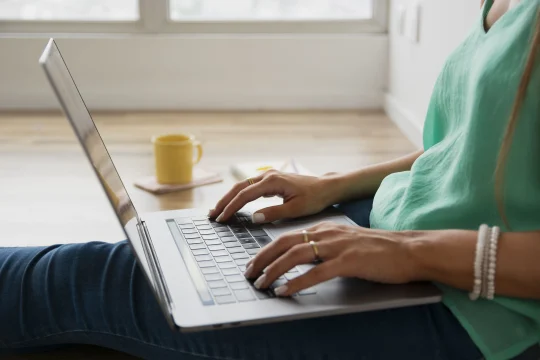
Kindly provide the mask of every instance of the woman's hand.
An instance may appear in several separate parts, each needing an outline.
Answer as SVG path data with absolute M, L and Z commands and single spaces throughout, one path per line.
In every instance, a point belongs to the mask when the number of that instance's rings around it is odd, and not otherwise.
M 311 215 L 321 211 L 326 207 L 332 205 L 331 187 L 325 186 L 324 178 L 284 173 L 274 170 L 270 170 L 252 179 L 252 185 L 246 180 L 237 183 L 216 205 L 209 213 L 210 217 L 215 218 L 219 222 L 226 221 L 248 203 L 261 197 L 278 196 L 283 197 L 283 205 L 268 207 L 257 212 L 253 216 L 253 223 L 265 223 L 283 219 Z
M 369 229 L 356 226 L 342 225 L 330 222 L 323 222 L 307 230 L 308 240 L 316 242 L 321 262 L 309 271 L 293 279 L 273 291 L 279 296 L 289 296 L 299 291 L 336 277 L 355 277 L 376 282 L 398 284 L 417 280 L 419 272 L 412 258 L 409 254 L 407 244 L 407 236 L 403 233 Z M 255 286 L 262 289 L 268 287 L 281 276 L 297 265 L 310 263 L 317 259 L 313 247 L 310 243 L 306 243 L 302 232 L 292 232 L 283 235 L 263 248 L 257 256 L 250 261 L 245 274 L 246 278 L 257 278 Z

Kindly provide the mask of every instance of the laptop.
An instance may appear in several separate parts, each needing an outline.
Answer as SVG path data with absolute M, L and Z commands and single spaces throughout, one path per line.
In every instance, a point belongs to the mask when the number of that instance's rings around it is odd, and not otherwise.
M 143 213 L 139 213 L 134 206 L 87 108 L 54 40 L 50 39 L 39 61 L 71 125 L 115 212 L 136 257 L 170 326 L 174 329 L 184 331 L 196 331 L 333 315 L 433 303 L 441 301 L 441 293 L 434 285 L 427 283 L 416 283 L 401 285 L 387 285 L 349 278 L 336 278 L 300 292 L 289 298 L 277 298 L 272 289 L 307 271 L 315 265 L 307 264 L 295 267 L 289 271 L 267 290 L 259 291 L 243 275 L 245 264 L 265 246 L 285 232 L 306 228 L 324 220 L 354 225 L 353 221 L 336 210 L 329 210 L 316 215 L 295 220 L 263 225 L 251 224 L 251 210 L 248 206 L 226 223 L 217 223 L 206 216 L 207 211 L 202 209 L 190 209 Z

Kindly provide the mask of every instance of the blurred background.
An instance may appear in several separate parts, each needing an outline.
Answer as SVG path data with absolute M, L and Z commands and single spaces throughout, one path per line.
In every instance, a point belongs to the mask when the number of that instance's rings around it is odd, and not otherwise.
M 479 20 L 479 0 L 113 0 L 0 0 L 0 224 L 5 235 L 0 245 L 27 245 L 95 240 L 118 241 L 124 237 L 38 63 L 38 59 L 49 37 L 54 37 L 114 159 L 134 201 L 141 212 L 190 207 L 209 208 L 237 180 L 229 171 L 234 164 L 251 161 L 283 161 L 291 158 L 317 176 L 330 171 L 344 172 L 399 156 L 421 147 L 421 133 L 431 89 L 445 58 Z M 150 136 L 175 132 L 189 132 L 203 142 L 204 153 L 200 168 L 221 174 L 223 182 L 173 194 L 156 196 L 132 186 L 136 180 L 155 173 Z

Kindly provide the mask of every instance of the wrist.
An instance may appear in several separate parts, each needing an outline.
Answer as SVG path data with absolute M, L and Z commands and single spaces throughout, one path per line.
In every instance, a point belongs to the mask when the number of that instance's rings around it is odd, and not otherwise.
M 343 174 L 332 173 L 330 174 L 324 175 L 319 178 L 320 182 L 320 194 L 322 194 L 322 198 L 323 206 L 326 207 L 334 205 L 347 200 L 347 188 L 348 186 L 346 176 L 347 175 Z

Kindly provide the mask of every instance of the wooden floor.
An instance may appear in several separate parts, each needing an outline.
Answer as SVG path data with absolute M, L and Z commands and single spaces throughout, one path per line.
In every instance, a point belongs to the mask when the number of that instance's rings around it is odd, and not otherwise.
M 133 200 L 139 212 L 196 207 L 211 208 L 215 202 L 234 182 L 229 170 L 230 165 L 239 161 L 283 159 L 292 157 L 318 175 L 331 171 L 347 171 L 369 164 L 387 160 L 414 150 L 413 146 L 383 113 L 332 112 L 319 113 L 194 113 L 100 114 L 95 116 L 97 124 Z M 83 242 L 94 240 L 113 242 L 123 239 L 123 235 L 68 123 L 61 115 L 36 115 L 0 114 L 0 224 L 2 231 L 0 246 L 42 245 L 56 243 Z M 200 166 L 223 174 L 226 182 L 170 195 L 154 196 L 132 186 L 134 180 L 153 173 L 153 158 L 150 136 L 163 133 L 186 132 L 195 134 L 203 143 L 205 153 Z
M 413 146 L 382 112 L 351 112 L 303 113 L 177 113 L 97 114 L 95 120 L 139 212 L 195 207 L 211 208 L 215 202 L 233 183 L 229 170 L 230 165 L 238 161 L 285 159 L 292 157 L 317 175 L 332 171 L 344 172 L 370 164 L 391 159 L 415 150 Z M 2 230 L 0 246 L 45 245 L 55 243 L 84 242 L 94 240 L 113 242 L 123 240 L 124 236 L 66 120 L 60 115 L 12 114 L 0 114 L 0 226 Z M 151 135 L 186 131 L 195 134 L 203 143 L 205 153 L 200 166 L 210 170 L 219 171 L 225 178 L 225 182 L 170 195 L 154 196 L 132 186 L 134 179 L 154 173 L 151 142 Z M 74 356 L 69 352 L 52 354 L 50 358 L 102 358 L 106 351 L 93 352 L 85 351 Z M 35 357 L 16 357 L 27 359 Z

